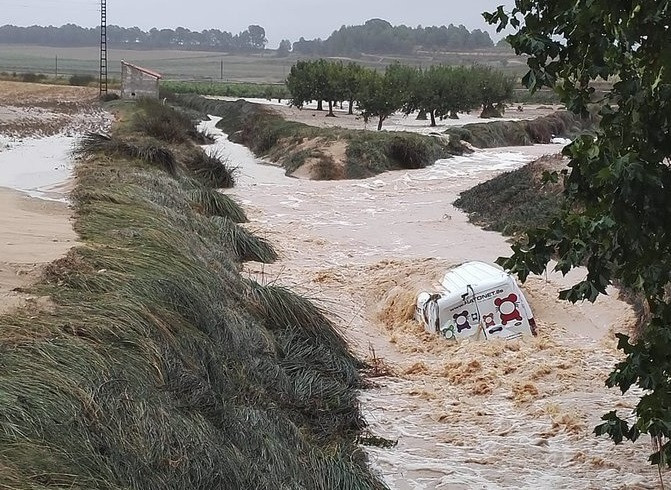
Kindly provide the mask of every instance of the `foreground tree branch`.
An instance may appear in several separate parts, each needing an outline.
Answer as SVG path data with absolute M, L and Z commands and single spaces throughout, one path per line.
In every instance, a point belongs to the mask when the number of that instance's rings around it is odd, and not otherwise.
M 548 228 L 528 231 L 526 243 L 515 245 L 513 257 L 500 259 L 500 263 L 524 279 L 530 274 L 543 272 L 551 257 L 557 258 L 556 270 L 565 273 L 575 267 L 587 265 L 587 278 L 560 295 L 569 301 L 594 300 L 614 281 L 644 297 L 650 307 L 651 319 L 635 339 L 619 333 L 619 348 L 627 355 L 605 382 L 610 387 L 619 387 L 624 394 L 634 385 L 644 391 L 633 413 L 622 417 L 615 411 L 608 413 L 594 432 L 598 435 L 608 435 L 617 443 L 627 440 L 635 441 L 641 434 L 649 434 L 655 442 L 655 451 L 649 459 L 654 464 L 671 464 L 671 307 L 668 290 L 671 267 L 671 172 L 668 159 L 671 153 L 671 36 L 671 5 L 670 1 L 644 0 L 630 2 L 554 0 L 549 2 L 517 0 L 515 9 L 508 13 L 500 6 L 496 12 L 483 14 L 487 21 L 501 29 L 511 26 L 518 31 L 506 39 L 517 53 L 528 55 L 529 71 L 523 82 L 533 91 L 545 86 L 553 87 L 570 110 L 584 115 L 595 104 L 601 119 L 596 136 L 582 136 L 563 151 L 571 159 L 568 171 L 564 173 L 566 203 L 561 214 Z M 605 91 L 596 88 L 604 82 L 614 82 Z

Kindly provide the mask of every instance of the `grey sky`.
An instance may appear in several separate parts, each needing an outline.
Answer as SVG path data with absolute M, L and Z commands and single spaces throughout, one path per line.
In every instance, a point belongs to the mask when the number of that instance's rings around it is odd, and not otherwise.
M 128 27 L 137 26 L 143 29 L 168 27 L 173 28 L 180 26 L 199 31 L 206 28 L 215 28 L 236 33 L 244 29 L 251 24 L 259 24 L 266 29 L 270 47 L 275 47 L 283 37 L 295 41 L 301 36 L 310 39 L 318 37 L 325 38 L 342 25 L 360 24 L 371 18 L 383 18 L 394 24 L 405 24 L 411 26 L 462 24 L 471 29 L 478 28 L 485 29 L 494 35 L 494 30 L 486 25 L 480 14 L 486 10 L 493 10 L 500 4 L 511 6 L 514 0 L 417 0 L 413 1 L 375 0 L 234 0 L 107 0 L 108 10 L 108 23 Z M 2 4 L 0 23 L 19 25 L 61 25 L 69 22 L 89 27 L 99 24 L 99 0 L 0 0 Z

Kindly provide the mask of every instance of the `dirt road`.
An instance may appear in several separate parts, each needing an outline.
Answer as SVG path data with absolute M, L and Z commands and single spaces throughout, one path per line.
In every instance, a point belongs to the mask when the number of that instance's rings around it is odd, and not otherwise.
M 364 409 L 375 433 L 399 442 L 394 449 L 370 448 L 373 463 L 393 489 L 512 488 L 656 488 L 656 472 L 645 463 L 650 447 L 644 438 L 638 444 L 615 447 L 610 441 L 596 438 L 590 433 L 602 414 L 615 408 L 628 411 L 635 400 L 603 387 L 603 380 L 616 361 L 613 329 L 626 329 L 633 319 L 630 308 L 613 298 L 604 298 L 595 305 L 569 306 L 558 301 L 555 294 L 562 286 L 558 277 L 534 278 L 525 286 L 541 330 L 540 337 L 522 342 L 504 342 L 452 344 L 429 336 L 411 319 L 416 291 L 435 283 L 449 265 L 471 259 L 490 261 L 509 252 L 509 245 L 501 235 L 479 229 L 451 205 L 459 192 L 501 171 L 519 166 L 556 147 L 489 151 L 445 161 L 423 170 L 394 172 L 363 181 L 317 182 L 286 178 L 280 168 L 257 164 L 246 149 L 220 139 L 217 146 L 240 168 L 240 183 L 233 192 L 251 211 L 251 226 L 278 245 L 283 259 L 273 266 L 247 265 L 248 274 L 262 281 L 280 281 L 318 300 L 341 327 L 361 355 L 374 356 L 394 374 L 377 378 L 378 387 L 362 394 Z

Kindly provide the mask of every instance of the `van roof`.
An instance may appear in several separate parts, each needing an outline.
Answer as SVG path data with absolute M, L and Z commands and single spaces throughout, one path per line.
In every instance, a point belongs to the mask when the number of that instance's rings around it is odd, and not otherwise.
M 505 271 L 487 263 L 474 261 L 468 262 L 448 271 L 445 275 L 441 283 L 442 287 L 449 293 L 464 293 L 469 285 L 477 292 L 510 282 L 510 277 Z

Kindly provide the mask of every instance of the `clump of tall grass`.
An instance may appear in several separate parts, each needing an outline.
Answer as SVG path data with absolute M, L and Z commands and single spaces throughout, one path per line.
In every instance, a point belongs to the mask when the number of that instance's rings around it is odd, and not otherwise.
M 211 217 L 218 216 L 227 218 L 236 223 L 243 223 L 248 221 L 244 210 L 232 198 L 213 189 L 209 188 L 199 187 L 190 190 L 188 195 L 190 203 L 195 210 L 202 215 Z
M 197 143 L 203 144 L 207 143 L 207 139 L 200 133 L 195 128 L 191 119 L 186 115 L 168 105 L 166 105 L 157 100 L 148 98 L 144 98 L 137 101 L 138 108 L 141 109 L 133 116 L 132 123 L 132 128 L 136 131 L 141 132 L 152 137 L 166 142 L 178 144 L 193 141 Z
M 193 155 L 186 161 L 185 165 L 197 179 L 207 186 L 214 188 L 232 188 L 235 184 L 235 175 L 237 172 L 237 167 L 232 166 L 229 161 L 219 154 L 213 153 L 208 153 L 203 150 L 195 151 Z
M 346 342 L 338 332 L 332 322 L 325 317 L 322 311 L 310 301 L 283 286 L 271 284 L 261 285 L 251 281 L 247 291 L 247 299 L 251 308 L 266 320 L 267 328 L 274 329 L 301 328 L 307 337 L 321 342 L 328 346 L 333 352 L 338 352 L 342 358 L 350 359 L 356 365 L 363 368 L 363 364 L 355 360 L 349 352 L 349 348 Z
M 219 228 L 222 240 L 229 245 L 238 260 L 242 262 L 249 261 L 253 261 L 265 263 L 271 263 L 278 259 L 277 253 L 268 241 L 253 234 L 226 217 L 215 217 L 211 221 Z
M 174 176 L 177 171 L 177 163 L 174 154 L 170 149 L 150 143 L 136 144 L 123 140 L 117 137 L 99 133 L 88 133 L 79 140 L 77 145 L 73 151 L 74 155 L 80 157 L 86 157 L 101 153 L 105 154 L 109 156 L 136 159 L 157 167 L 162 169 Z

